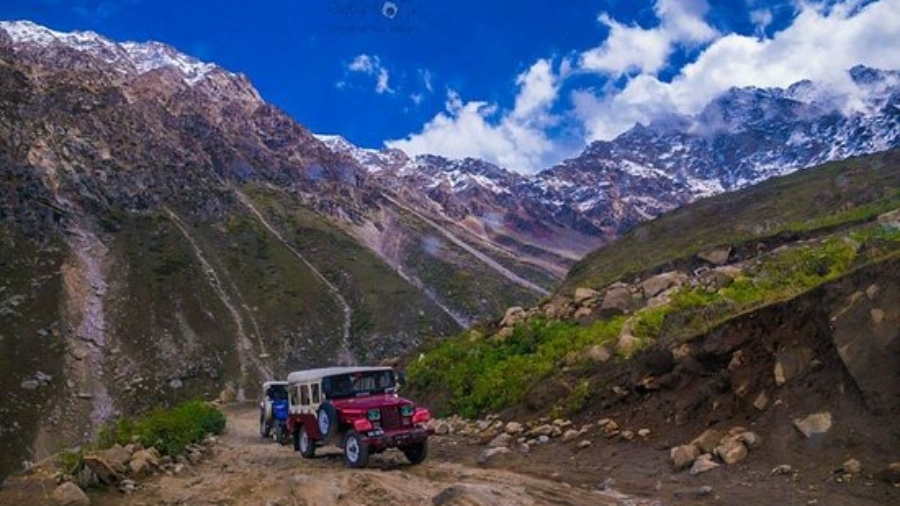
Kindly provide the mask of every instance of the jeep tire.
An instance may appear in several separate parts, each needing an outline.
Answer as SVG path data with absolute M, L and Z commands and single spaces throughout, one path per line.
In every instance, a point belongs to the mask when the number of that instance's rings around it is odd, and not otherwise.
M 260 433 L 261 438 L 269 438 L 271 434 L 271 426 L 269 422 L 266 418 L 264 411 L 261 408 L 260 417 L 259 427 Z
M 409 462 L 414 465 L 419 464 L 426 459 L 428 452 L 428 445 L 426 440 L 422 442 L 400 447 Z
M 296 449 L 300 452 L 302 457 L 307 458 L 311 458 L 315 457 L 316 445 L 315 441 L 310 438 L 304 426 L 302 426 L 295 432 L 296 440 Z
M 338 427 L 338 419 L 336 411 L 332 404 L 327 402 L 320 405 L 317 415 L 317 422 L 321 438 L 326 441 L 336 434 Z
M 362 436 L 354 430 L 350 429 L 345 435 L 343 441 L 343 447 L 344 459 L 348 467 L 355 468 L 364 468 L 367 464 L 369 453 L 369 448 L 363 440 Z

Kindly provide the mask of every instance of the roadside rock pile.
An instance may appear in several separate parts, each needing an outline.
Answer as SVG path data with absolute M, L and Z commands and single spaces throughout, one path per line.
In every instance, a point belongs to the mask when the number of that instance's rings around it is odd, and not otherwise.
M 215 436 L 209 436 L 200 444 L 194 444 L 187 446 L 183 454 L 175 456 L 163 455 L 154 447 L 145 448 L 137 442 L 122 446 L 117 444 L 108 449 L 85 454 L 75 468 L 57 474 L 57 481 L 59 485 L 52 495 L 56 503 L 62 505 L 89 505 L 90 503 L 84 489 L 100 486 L 116 487 L 123 494 L 130 494 L 140 487 L 138 479 L 158 474 L 175 475 L 194 472 L 192 468 L 211 456 L 215 445 L 218 441 Z
M 455 435 L 466 438 L 474 444 L 482 445 L 486 447 L 477 460 L 481 464 L 485 464 L 493 457 L 515 451 L 522 453 L 529 453 L 533 447 L 550 443 L 573 444 L 578 449 L 588 448 L 598 440 L 610 440 L 631 441 L 636 439 L 647 440 L 651 434 L 649 429 L 643 428 L 639 430 L 621 429 L 617 422 L 608 418 L 601 419 L 596 423 L 588 423 L 578 427 L 569 419 L 543 417 L 527 422 L 509 421 L 505 422 L 495 415 L 489 415 L 483 420 L 466 420 L 457 416 L 444 419 L 435 419 L 430 422 L 430 426 L 438 436 Z
M 748 455 L 749 451 L 759 448 L 762 444 L 762 438 L 755 433 L 742 427 L 734 427 L 726 432 L 715 429 L 707 429 L 688 444 L 674 447 L 670 449 L 670 455 L 675 471 L 689 469 L 690 474 L 696 475 L 718 468 L 721 464 L 732 465 L 744 460 Z

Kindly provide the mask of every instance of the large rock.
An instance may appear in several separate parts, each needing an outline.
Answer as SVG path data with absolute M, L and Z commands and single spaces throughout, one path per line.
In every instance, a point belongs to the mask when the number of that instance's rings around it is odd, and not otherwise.
M 897 358 L 900 354 L 900 326 L 895 323 L 900 320 L 900 305 L 895 302 L 900 299 L 900 284 L 886 280 L 870 287 L 864 292 L 856 292 L 845 300 L 842 308 L 832 315 L 831 322 L 833 329 L 832 338 L 841 359 L 870 408 L 877 413 L 889 413 L 900 403 L 900 376 Z
M 828 412 L 817 413 L 812 414 L 804 418 L 799 418 L 794 420 L 794 425 L 805 437 L 810 438 L 826 434 L 832 428 L 832 415 Z
M 726 438 L 715 450 L 716 455 L 720 457 L 725 464 L 732 465 L 737 463 L 745 459 L 748 453 L 747 447 L 742 442 L 736 438 Z
M 713 456 L 705 453 L 699 456 L 693 463 L 689 472 L 692 475 L 696 475 L 704 473 L 719 467 L 721 466 L 713 460 Z
M 728 246 L 700 253 L 696 256 L 700 259 L 716 266 L 723 265 L 727 263 L 732 251 L 732 247 Z
M 574 296 L 574 300 L 576 304 L 583 305 L 590 302 L 598 300 L 601 294 L 595 290 L 588 288 L 582 287 L 578 287 L 575 291 Z
M 125 473 L 128 467 L 129 462 L 132 457 L 132 452 L 128 449 L 117 444 L 106 450 L 102 454 L 103 458 L 117 473 Z
M 693 440 L 690 443 L 695 446 L 703 453 L 713 454 L 716 448 L 719 444 L 723 436 L 725 435 L 723 431 L 712 429 L 707 429 Z
M 675 471 L 680 471 L 691 466 L 701 453 L 699 449 L 694 444 L 684 445 L 671 448 L 670 455 Z
M 121 473 L 115 469 L 112 465 L 99 455 L 86 455 L 83 460 L 85 467 L 93 472 L 101 482 L 108 485 L 118 482 L 122 477 Z
M 54 505 L 59 506 L 90 506 L 91 502 L 89 498 L 82 489 L 72 482 L 65 482 L 55 488 L 51 495 L 52 500 Z
M 499 455 L 509 454 L 512 451 L 507 447 L 502 446 L 498 447 L 489 448 L 483 451 L 479 456 L 477 460 L 478 464 L 482 465 L 486 465 L 493 459 Z
M 675 286 L 680 286 L 684 279 L 684 275 L 674 271 L 657 275 L 647 279 L 640 285 L 645 299 L 651 299 L 663 292 Z
M 627 313 L 632 309 L 633 301 L 633 296 L 628 286 L 620 286 L 610 287 L 605 294 L 601 306 L 601 311 L 604 316 L 610 316 Z

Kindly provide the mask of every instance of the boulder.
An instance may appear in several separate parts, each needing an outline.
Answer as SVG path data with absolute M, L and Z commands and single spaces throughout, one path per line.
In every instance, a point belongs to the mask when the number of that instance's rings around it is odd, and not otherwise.
M 132 457 L 132 452 L 128 449 L 118 444 L 116 444 L 102 453 L 103 459 L 114 469 L 119 473 L 123 473 L 127 471 L 129 462 Z
M 695 446 L 703 453 L 713 454 L 716 448 L 719 444 L 724 435 L 722 431 L 714 429 L 707 429 L 693 440 L 690 443 Z
M 684 275 L 674 271 L 660 274 L 647 279 L 641 283 L 641 288 L 645 299 L 651 299 L 663 292 L 675 286 L 679 286 L 683 283 Z
M 729 246 L 725 247 L 719 248 L 709 251 L 703 252 L 698 254 L 697 257 L 702 260 L 716 266 L 720 266 L 727 263 L 733 249 Z
M 825 434 L 831 429 L 832 423 L 832 415 L 828 412 L 822 412 L 809 415 L 804 418 L 794 419 L 794 426 L 807 438 L 811 438 L 815 436 L 820 436 Z
M 745 459 L 748 453 L 747 447 L 740 441 L 734 438 L 727 438 L 715 449 L 715 454 L 719 456 L 725 464 L 732 465 L 737 463 Z
M 119 481 L 122 477 L 120 473 L 115 469 L 99 455 L 86 455 L 83 460 L 85 468 L 90 469 L 101 483 L 109 485 Z
M 754 450 L 759 448 L 762 444 L 762 438 L 754 432 L 750 431 L 747 431 L 740 434 L 737 438 L 750 450 Z
M 587 302 L 594 300 L 598 300 L 601 294 L 595 290 L 588 288 L 582 287 L 578 287 L 575 291 L 574 296 L 574 300 L 576 304 L 583 305 Z
M 900 296 L 898 284 L 885 282 L 881 285 L 872 285 L 865 292 L 857 292 L 847 298 L 840 310 L 833 314 L 830 322 L 833 328 L 832 339 L 841 359 L 870 409 L 878 413 L 890 413 L 896 404 L 896 399 L 900 398 L 900 375 L 896 374 L 897 368 L 897 357 L 900 353 L 900 328 L 896 323 L 900 318 L 900 307 L 895 303 Z
M 670 455 L 675 471 L 680 471 L 691 466 L 700 455 L 700 450 L 695 445 L 692 444 L 688 445 L 683 445 L 671 448 Z
M 72 482 L 64 482 L 55 488 L 51 494 L 51 498 L 55 506 L 90 506 L 91 502 L 89 498 L 82 489 Z
M 627 286 L 620 286 L 618 287 L 612 287 L 608 289 L 603 297 L 601 307 L 601 311 L 604 316 L 611 316 L 628 313 L 632 309 L 633 299 L 631 291 Z
M 601 363 L 606 363 L 612 358 L 612 354 L 610 350 L 604 346 L 600 345 L 592 345 L 584 350 L 582 357 L 587 362 L 596 364 Z

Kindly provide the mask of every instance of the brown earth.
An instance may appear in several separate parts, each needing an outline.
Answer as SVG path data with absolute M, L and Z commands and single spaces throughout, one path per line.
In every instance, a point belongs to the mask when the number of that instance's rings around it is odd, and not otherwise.
M 627 442 L 620 439 L 605 439 L 600 431 L 589 432 L 582 438 L 565 444 L 558 440 L 533 447 L 526 455 L 515 451 L 491 459 L 486 467 L 476 463 L 485 446 L 471 439 L 455 435 L 433 437 L 429 459 L 418 467 L 408 464 L 399 452 L 391 451 L 372 457 L 367 470 L 347 470 L 337 448 L 320 448 L 315 459 L 305 460 L 289 446 L 282 446 L 258 436 L 256 406 L 245 403 L 224 407 L 229 423 L 209 459 L 177 475 L 145 478 L 134 493 L 126 495 L 114 489 L 90 492 L 93 506 L 206 505 L 387 505 L 623 505 L 642 506 L 675 504 L 744 505 L 832 505 L 865 506 L 900 504 L 900 489 L 872 479 L 873 464 L 852 447 L 842 451 L 810 444 L 802 451 L 778 438 L 797 440 L 792 434 L 777 435 L 743 462 L 696 476 L 672 471 L 667 448 L 690 438 L 687 432 L 652 426 L 650 436 Z M 11 479 L 0 492 L 1 505 L 29 505 L 52 504 L 49 498 L 55 483 L 38 471 L 32 475 Z M 863 461 L 864 473 L 851 479 L 835 473 L 845 457 L 856 456 Z M 771 469 L 777 464 L 791 464 L 795 474 L 772 476 Z M 578 450 L 577 441 L 591 439 L 593 446 Z

